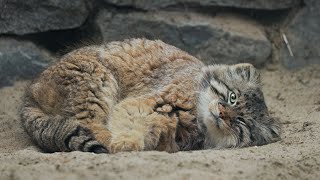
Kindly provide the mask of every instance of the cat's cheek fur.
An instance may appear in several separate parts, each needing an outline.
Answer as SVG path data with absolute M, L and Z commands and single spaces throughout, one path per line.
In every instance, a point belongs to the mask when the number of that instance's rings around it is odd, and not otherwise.
M 207 126 L 207 132 L 206 132 L 204 145 L 205 149 L 220 149 L 228 147 L 236 147 L 238 141 L 236 136 L 231 133 L 230 132 L 229 128 L 225 122 L 221 123 L 222 128 L 211 124 L 210 125 L 208 120 L 207 123 L 205 123 Z
M 209 89 L 206 91 L 201 91 L 199 94 L 198 110 L 197 110 L 199 114 L 198 115 L 202 117 L 202 121 L 201 123 L 205 125 L 206 129 L 205 136 L 204 148 L 207 149 L 220 149 L 228 147 L 236 147 L 238 141 L 236 136 L 235 135 L 231 133 L 231 129 L 230 128 L 222 119 L 218 122 L 213 116 L 219 117 L 219 115 L 218 100 L 213 98 L 208 91 Z
M 203 115 L 202 123 L 204 124 L 206 128 L 205 137 L 204 148 L 207 149 L 219 149 L 231 147 L 236 147 L 238 142 L 238 140 L 237 136 L 233 133 L 231 129 L 223 120 L 219 120 L 219 122 L 212 116 L 208 110 L 206 111 L 202 111 Z M 219 114 L 219 111 L 214 114 Z

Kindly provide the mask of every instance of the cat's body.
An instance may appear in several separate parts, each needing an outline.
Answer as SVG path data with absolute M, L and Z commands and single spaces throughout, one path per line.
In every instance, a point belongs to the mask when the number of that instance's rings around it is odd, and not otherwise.
M 215 67 L 206 67 L 196 58 L 174 47 L 159 41 L 151 41 L 143 39 L 133 39 L 120 42 L 112 42 L 106 45 L 85 47 L 65 55 L 61 61 L 45 70 L 33 84 L 27 94 L 22 114 L 22 121 L 28 133 L 40 147 L 49 152 L 79 150 L 99 153 L 106 152 L 149 150 L 157 150 L 171 152 L 207 148 L 215 148 L 232 147 L 265 144 L 278 139 L 279 128 L 272 118 L 268 118 L 265 127 L 259 129 L 266 129 L 265 135 L 257 135 L 248 139 L 247 133 L 253 133 L 250 127 L 240 127 L 237 140 L 225 129 L 210 128 L 207 111 L 215 107 L 206 100 L 211 98 L 217 100 L 221 97 L 206 92 L 208 87 L 214 86 L 210 82 L 210 69 Z M 265 107 L 262 94 L 256 82 L 250 81 L 250 70 L 255 75 L 254 67 L 246 64 L 229 67 L 245 71 L 249 69 L 249 77 L 242 77 L 252 85 L 247 87 L 251 92 L 255 87 L 262 98 L 262 102 L 257 102 L 263 105 L 259 110 L 263 116 L 269 117 Z M 224 105 L 223 111 L 218 104 L 216 110 L 223 112 L 221 117 L 232 117 L 223 114 L 229 109 Z M 219 142 L 213 135 L 222 139 L 225 133 L 225 143 Z M 230 66 L 215 66 L 223 71 Z M 246 89 L 246 83 L 242 83 L 242 88 Z M 232 123 L 229 119 L 230 128 Z

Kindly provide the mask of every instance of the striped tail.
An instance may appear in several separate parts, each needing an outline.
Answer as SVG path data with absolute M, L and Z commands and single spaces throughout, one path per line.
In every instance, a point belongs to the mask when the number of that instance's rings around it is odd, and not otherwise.
M 21 118 L 24 127 L 27 132 L 33 139 L 45 152 L 68 151 L 79 151 L 99 153 L 108 153 L 107 149 L 96 140 L 90 129 L 83 126 L 76 120 L 71 118 L 63 117 L 60 115 L 50 115 L 43 112 L 36 102 L 32 102 L 30 96 L 22 110 Z

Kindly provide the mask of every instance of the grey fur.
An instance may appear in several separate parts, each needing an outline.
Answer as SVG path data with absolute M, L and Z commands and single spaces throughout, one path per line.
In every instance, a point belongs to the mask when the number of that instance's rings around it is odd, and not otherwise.
M 199 127 L 205 135 L 204 148 L 210 148 L 243 147 L 243 146 L 262 145 L 279 140 L 280 136 L 280 124 L 269 115 L 260 86 L 260 76 L 256 69 L 251 64 L 239 64 L 232 66 L 220 65 L 208 66 L 203 69 L 203 75 L 200 81 L 198 100 L 198 121 Z M 230 119 L 230 125 L 226 125 L 226 121 L 221 117 L 221 113 L 218 108 L 212 108 L 208 110 L 209 105 L 216 107 L 220 104 L 224 109 L 224 107 L 234 114 Z M 236 105 L 232 106 L 228 104 L 226 97 L 229 91 L 233 91 L 238 93 L 239 97 Z

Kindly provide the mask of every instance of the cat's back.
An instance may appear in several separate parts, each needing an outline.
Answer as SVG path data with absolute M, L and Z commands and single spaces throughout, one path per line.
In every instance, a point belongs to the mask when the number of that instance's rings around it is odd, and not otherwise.
M 200 70 L 203 65 L 201 61 L 176 47 L 170 45 L 158 40 L 136 39 L 128 39 L 123 41 L 115 41 L 97 46 L 90 46 L 79 49 L 68 54 L 62 59 L 62 62 L 68 62 L 77 63 L 80 61 L 87 61 L 87 59 L 94 60 L 99 63 L 105 68 L 111 71 L 116 78 L 124 94 L 133 94 L 137 92 L 144 93 L 148 89 L 163 85 L 163 86 L 171 82 L 175 79 L 179 79 L 184 77 L 192 75 Z
M 79 83 L 73 83 L 85 79 L 90 79 L 94 76 L 98 79 L 109 79 L 116 84 L 112 91 L 121 91 L 121 96 L 135 96 L 152 93 L 156 91 L 160 91 L 166 86 L 173 83 L 184 84 L 190 84 L 189 88 L 193 89 L 193 78 L 198 75 L 203 64 L 200 60 L 175 47 L 158 40 L 136 39 L 128 39 L 123 41 L 115 41 L 104 44 L 84 47 L 73 51 L 63 56 L 59 62 L 50 67 L 42 73 L 38 79 L 43 85 L 45 89 L 59 88 L 63 92 L 66 86 L 70 89 L 79 89 Z M 83 86 L 89 86 L 83 83 Z M 55 95 L 52 99 L 56 99 Z M 94 84 L 96 82 L 90 82 Z M 57 86 L 62 86 L 61 88 Z

